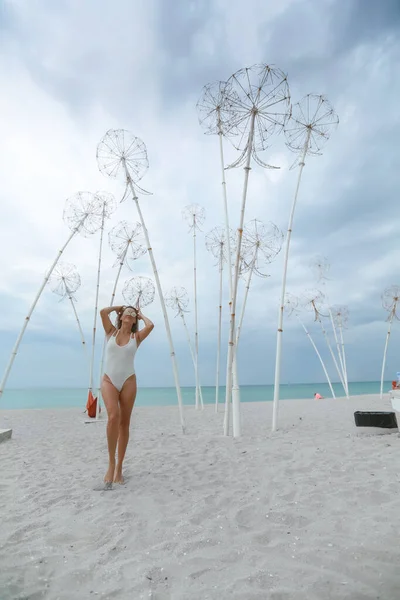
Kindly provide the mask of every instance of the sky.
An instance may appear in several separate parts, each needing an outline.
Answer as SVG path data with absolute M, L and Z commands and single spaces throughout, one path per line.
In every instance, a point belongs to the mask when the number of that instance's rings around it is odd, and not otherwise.
M 398 197 L 400 165 L 398 148 L 399 124 L 400 5 L 397 0 L 280 0 L 247 0 L 245 5 L 224 0 L 117 0 L 112 3 L 101 0 L 0 0 L 0 208 L 0 372 L 4 371 L 17 336 L 46 273 L 71 231 L 63 220 L 65 201 L 79 191 L 106 191 L 114 194 L 118 207 L 105 227 L 99 306 L 108 306 L 116 274 L 115 257 L 108 245 L 108 231 L 123 219 L 135 224 L 140 219 L 131 199 L 119 204 L 124 191 L 123 183 L 103 176 L 96 161 L 96 147 L 109 129 L 126 129 L 146 143 L 150 167 L 140 184 L 153 195 L 139 197 L 164 292 L 181 285 L 189 292 L 190 304 L 186 319 L 193 338 L 193 238 L 181 211 L 195 202 L 203 207 L 207 218 L 197 236 L 200 381 L 205 385 L 215 384 L 218 305 L 218 268 L 205 246 L 205 234 L 224 223 L 218 141 L 199 126 L 196 105 L 205 84 L 227 79 L 239 69 L 261 63 L 276 66 L 287 74 L 293 104 L 309 93 L 326 95 L 341 120 L 320 156 L 306 158 L 296 211 L 289 259 L 287 292 L 298 295 L 311 288 L 324 287 L 329 305 L 347 305 L 350 316 L 344 333 L 349 381 L 379 380 L 387 324 L 381 296 L 386 287 L 400 283 L 400 262 Z M 87 387 L 89 370 L 70 303 L 61 300 L 46 286 L 30 321 L 9 377 L 7 387 Z M 269 277 L 252 279 L 238 354 L 239 380 L 242 384 L 273 383 L 277 321 L 284 252 L 268 268 Z M 273 222 L 285 234 L 298 173 L 292 166 L 296 156 L 286 148 L 284 135 L 276 136 L 259 158 L 281 168 L 273 171 L 252 164 L 244 222 L 257 218 L 265 223 Z M 62 261 L 76 265 L 83 284 L 76 293 L 76 306 L 90 350 L 93 325 L 100 233 L 88 237 L 76 236 L 63 252 Z M 172 386 L 173 377 L 161 307 L 158 298 L 143 311 L 156 325 L 135 359 L 139 386 Z M 308 339 L 295 318 L 284 318 L 282 382 L 323 382 L 324 375 Z M 193 385 L 194 371 L 182 323 L 169 311 L 181 385 Z M 233 229 L 238 227 L 244 174 L 243 168 L 226 170 L 230 222 Z M 147 253 L 122 273 L 116 303 L 123 303 L 121 292 L 125 281 L 135 276 L 154 277 Z M 388 351 L 387 379 L 392 379 L 399 368 L 400 325 L 395 321 Z M 324 341 L 310 311 L 301 315 L 323 356 L 333 380 L 337 379 Z M 229 321 L 227 280 L 224 276 L 221 384 L 224 380 Z M 331 267 L 325 285 L 317 281 L 312 265 L 319 256 L 325 257 Z M 97 319 L 95 378 L 97 382 L 103 335 Z M 224 140 L 227 165 L 239 156 L 229 140 Z M 240 312 L 245 286 L 239 282 L 238 307 Z

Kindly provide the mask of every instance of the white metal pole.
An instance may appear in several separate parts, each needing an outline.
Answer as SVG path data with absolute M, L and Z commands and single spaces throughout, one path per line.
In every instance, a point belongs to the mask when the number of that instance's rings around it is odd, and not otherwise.
M 280 385 L 280 377 L 283 327 L 283 322 L 286 286 L 288 261 L 290 245 L 294 216 L 298 195 L 303 169 L 305 165 L 305 159 L 308 150 L 311 132 L 310 128 L 307 137 L 299 164 L 300 168 L 294 197 L 290 214 L 287 234 L 285 243 L 283 272 L 278 322 L 276 350 L 275 365 L 274 394 L 273 404 L 272 431 L 276 431 L 278 423 L 278 412 Z
M 384 349 L 381 375 L 380 396 L 381 401 L 383 398 L 383 392 L 384 376 L 386 360 L 388 345 L 391 333 L 391 328 L 393 319 L 395 312 L 396 306 L 395 306 L 390 316 L 388 329 L 386 337 L 385 345 Z
M 74 301 L 71 295 L 68 292 L 68 297 L 71 303 L 72 307 L 78 326 L 81 338 L 81 340 L 85 354 L 85 357 L 87 354 L 87 348 L 84 335 L 79 318 L 79 317 L 77 313 Z
M 201 403 L 201 407 L 203 410 L 204 406 L 200 401 L 199 390 L 200 386 L 199 381 L 198 354 L 199 352 L 198 331 L 198 319 L 197 296 L 197 264 L 196 241 L 196 217 L 194 214 L 193 219 L 193 246 L 194 268 L 194 290 L 195 312 L 195 357 L 196 361 L 195 374 L 196 387 L 195 398 L 195 404 L 196 410 L 199 410 Z
M 41 295 L 48 281 L 51 274 L 65 249 L 78 231 L 83 222 L 86 218 L 86 214 L 79 224 L 71 233 L 66 242 L 60 250 L 45 277 L 29 310 L 19 335 L 16 341 L 0 385 L 0 397 L 2 396 L 7 380 L 24 334 L 32 314 Z
M 340 347 L 339 339 L 337 333 L 336 327 L 332 313 L 331 309 L 329 307 L 328 309 L 330 318 L 333 331 L 338 355 L 341 368 L 344 387 L 346 397 L 349 398 L 348 388 L 347 388 L 344 368 L 343 359 Z
M 248 144 L 246 164 L 244 168 L 245 172 L 242 201 L 239 226 L 237 232 L 237 238 L 235 268 L 232 290 L 232 298 L 230 322 L 226 382 L 225 414 L 224 425 L 224 436 L 229 435 L 230 413 L 230 400 L 232 392 L 232 374 L 235 351 L 235 315 L 239 273 L 239 269 L 241 254 L 242 237 L 249 176 L 253 142 L 255 121 L 256 112 L 253 112 L 251 117 Z M 235 413 L 235 423 L 240 422 L 240 404 L 236 401 L 232 403 L 232 409 Z
M 245 291 L 239 323 L 237 330 L 236 339 L 236 353 L 238 345 L 241 331 L 243 323 L 246 306 L 249 292 L 252 276 L 253 274 L 258 252 L 258 247 L 256 247 L 254 256 L 250 265 L 248 277 L 246 284 Z
M 345 349 L 343 335 L 343 331 L 342 324 L 339 325 L 340 336 L 341 348 L 343 363 L 343 371 L 344 379 L 346 387 L 347 394 L 347 398 L 349 398 L 349 389 L 348 382 L 347 369 L 346 362 Z
M 179 313 L 182 319 L 190 351 L 194 368 L 194 369 L 196 373 L 196 365 L 195 354 L 193 350 L 190 335 L 189 330 L 187 326 L 183 311 L 179 306 Z M 202 390 L 200 385 L 199 390 L 199 394 L 201 403 L 203 406 Z
M 242 306 L 241 314 L 238 327 L 237 326 L 236 338 L 235 353 L 233 367 L 233 377 L 232 398 L 232 402 L 234 406 L 240 405 L 240 389 L 238 379 L 237 366 L 238 346 L 240 334 L 242 327 L 246 305 L 253 271 L 257 253 L 256 249 L 256 253 L 251 265 Z M 233 433 L 233 437 L 241 437 L 241 422 L 236 417 L 237 413 L 233 412 L 232 425 Z
M 221 251 L 219 269 L 219 305 L 218 326 L 217 349 L 217 356 L 216 379 L 216 384 L 215 407 L 215 412 L 218 412 L 219 395 L 220 375 L 220 359 L 221 339 L 222 317 L 222 303 L 223 281 L 223 266 L 222 245 L 221 247 Z
M 221 165 L 222 181 L 223 199 L 225 222 L 225 230 L 227 250 L 227 260 L 228 272 L 229 292 L 230 296 L 229 301 L 231 305 L 233 293 L 232 270 L 231 246 L 230 241 L 230 232 L 229 217 L 227 197 L 226 181 L 225 177 L 224 158 L 223 148 L 222 131 L 220 121 L 219 122 L 219 134 L 220 156 Z
M 105 212 L 106 206 L 104 201 L 103 203 L 103 207 L 101 228 L 100 235 L 100 242 L 98 264 L 97 276 L 96 289 L 95 301 L 94 316 L 92 338 L 92 348 L 90 365 L 89 382 L 89 388 L 88 393 L 93 391 L 93 373 L 94 365 L 95 345 L 96 335 L 97 317 L 98 303 L 100 280 L 101 268 L 102 250 L 103 238 L 105 219 Z M 97 421 L 99 417 L 100 407 L 100 397 L 98 397 L 96 404 L 96 415 L 95 417 Z
M 336 399 L 335 393 L 332 384 L 327 370 L 323 360 L 318 350 L 316 345 L 313 340 L 308 330 L 304 324 L 298 316 L 296 315 L 299 322 L 303 328 L 315 351 L 318 357 L 329 385 L 331 392 L 333 398 Z
M 333 361 L 337 372 L 341 383 L 345 393 L 346 395 L 346 390 L 344 382 L 342 375 L 330 342 L 329 337 L 327 331 L 326 331 L 321 319 L 318 319 L 322 329 L 322 332 L 327 343 L 327 345 L 331 355 Z
M 150 259 L 152 266 L 164 319 L 165 326 L 170 349 L 170 354 L 172 362 L 173 372 L 177 395 L 182 430 L 185 434 L 185 423 L 184 419 L 182 398 L 180 385 L 176 358 L 169 321 L 160 281 L 149 237 L 148 231 L 146 227 L 136 192 L 127 168 L 125 162 L 124 164 L 127 180 L 129 185 L 136 205 L 143 230 Z

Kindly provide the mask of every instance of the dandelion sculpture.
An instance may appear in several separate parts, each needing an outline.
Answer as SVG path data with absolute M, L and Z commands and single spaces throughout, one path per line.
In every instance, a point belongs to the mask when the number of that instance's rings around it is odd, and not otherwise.
M 13 349 L 7 366 L 0 385 L 0 398 L 3 392 L 10 372 L 24 334 L 30 319 L 40 297 L 53 271 L 60 259 L 65 249 L 77 233 L 87 236 L 91 235 L 97 231 L 101 226 L 102 220 L 102 208 L 98 198 L 94 195 L 88 192 L 79 192 L 67 200 L 64 212 L 64 220 L 70 229 L 71 232 L 67 240 L 61 248 L 46 274 L 26 317 L 22 328 Z
M 95 401 L 96 411 L 95 419 L 88 419 L 87 422 L 97 421 L 99 416 L 100 408 L 100 402 L 93 396 L 94 380 L 94 368 L 95 348 L 99 292 L 102 256 L 103 242 L 104 228 L 106 220 L 110 218 L 116 208 L 116 204 L 113 195 L 107 192 L 97 192 L 95 194 L 101 208 L 101 215 L 100 236 L 97 275 L 94 312 L 92 336 L 92 347 L 89 374 L 88 398 L 86 407 L 89 413 L 89 408 Z M 97 398 L 101 398 L 99 394 Z
M 231 129 L 237 131 L 238 137 L 234 144 L 235 148 L 241 152 L 239 158 L 227 168 L 243 166 L 245 171 L 240 218 L 237 233 L 235 266 L 233 279 L 227 366 L 224 430 L 225 435 L 229 435 L 230 415 L 230 400 L 232 392 L 232 370 L 235 354 L 235 318 L 242 240 L 249 176 L 252 159 L 259 165 L 265 168 L 272 168 L 260 159 L 259 153 L 267 148 L 270 143 L 272 135 L 284 127 L 289 115 L 290 103 L 289 88 L 286 76 L 281 70 L 273 68 L 267 65 L 256 65 L 250 68 L 243 69 L 232 75 L 228 82 L 232 89 L 233 93 L 229 95 L 229 106 L 235 116 L 232 122 Z M 233 405 L 233 436 L 240 436 L 240 406 L 236 401 Z
M 231 250 L 234 246 L 234 238 L 231 230 L 229 232 L 230 236 L 226 237 L 226 229 L 222 227 L 215 227 L 206 235 L 205 242 L 207 250 L 217 259 L 217 264 L 219 271 L 219 298 L 218 321 L 217 346 L 216 384 L 215 409 L 218 413 L 219 399 L 220 373 L 220 359 L 221 339 L 222 317 L 223 274 L 224 264 L 226 262 L 231 263 L 230 254 Z M 230 274 L 228 279 L 231 279 Z
M 185 318 L 185 312 L 188 312 L 187 308 L 189 303 L 189 297 L 185 288 L 181 287 L 174 287 L 165 297 L 166 305 L 175 311 L 177 316 L 181 317 L 188 343 L 191 356 L 195 372 L 197 367 L 195 353 L 193 349 L 190 335 Z M 200 386 L 199 391 L 201 405 L 204 406 L 201 387 Z
M 203 225 L 205 218 L 205 212 L 204 208 L 197 204 L 191 204 L 193 205 L 186 206 L 182 212 L 182 216 L 189 223 L 189 231 L 193 231 L 193 253 L 194 275 L 194 305 L 195 345 L 195 352 L 196 366 L 195 370 L 196 384 L 195 403 L 196 409 L 203 408 L 204 408 L 200 401 L 200 387 L 198 361 L 199 348 L 198 331 L 198 314 L 197 291 L 197 253 L 196 242 L 197 230 L 201 231 L 201 225 Z
M 131 270 L 134 262 L 146 253 L 146 249 L 144 245 L 144 239 L 142 227 L 140 223 L 131 224 L 125 221 L 121 221 L 108 234 L 110 249 L 116 254 L 117 258 L 114 266 L 118 265 L 118 269 L 112 293 L 110 306 L 113 305 L 120 275 L 124 264 Z
M 86 344 L 84 335 L 76 308 L 74 295 L 81 285 L 81 279 L 75 265 L 67 263 L 58 263 L 49 279 L 50 290 L 57 295 L 61 296 L 61 300 L 68 298 L 71 304 L 75 318 L 77 322 L 83 348 L 86 354 Z
M 242 262 L 246 268 L 247 274 L 244 299 L 242 304 L 240 317 L 236 335 L 236 348 L 238 345 L 241 331 L 247 302 L 251 282 L 253 274 L 263 278 L 269 277 L 267 272 L 267 268 L 276 258 L 281 250 L 284 236 L 277 226 L 271 222 L 266 225 L 257 219 L 253 219 L 244 227 L 243 238 Z
M 227 248 L 227 257 L 230 297 L 231 303 L 232 295 L 231 234 L 229 223 L 229 215 L 227 197 L 223 143 L 223 136 L 231 136 L 237 133 L 235 129 L 236 113 L 232 107 L 232 100 L 235 95 L 232 85 L 221 81 L 206 85 L 203 89 L 201 97 L 197 104 L 200 125 L 206 129 L 205 134 L 217 134 L 219 138 L 220 159 L 225 225 L 225 236 Z
M 318 283 L 321 283 L 324 291 L 320 292 L 326 301 L 327 296 L 326 293 L 326 282 L 328 279 L 328 274 L 330 269 L 330 265 L 326 257 L 319 256 L 314 260 L 313 260 L 310 266 L 312 271 L 316 278 Z M 318 312 L 317 315 L 317 320 L 320 324 L 323 335 L 326 342 L 332 359 L 344 391 L 345 395 L 347 395 L 347 391 L 345 385 L 343 371 L 339 366 L 339 365 L 332 347 L 328 333 L 325 328 L 323 318 L 328 316 Z M 328 313 L 336 340 L 337 339 L 337 335 L 332 313 L 328 304 L 325 309 Z M 338 358 L 341 365 L 342 365 L 340 352 Z
M 314 312 L 316 321 L 319 315 L 319 305 L 322 300 L 320 292 L 306 292 L 303 299 L 300 299 L 290 294 L 286 294 L 285 299 L 285 311 L 290 318 L 293 313 L 305 332 L 313 348 L 316 353 L 321 365 L 328 383 L 333 398 L 336 399 L 335 393 L 331 381 L 325 364 L 319 351 L 306 326 L 299 316 L 300 308 L 302 306 L 309 308 Z
M 270 277 L 266 271 L 267 266 L 274 260 L 281 250 L 283 239 L 283 234 L 272 222 L 267 225 L 263 224 L 260 220 L 254 219 L 244 226 L 241 259 L 239 270 L 239 275 L 245 279 L 245 292 L 243 300 L 238 324 L 236 332 L 235 347 L 235 356 L 237 359 L 237 352 L 251 283 L 253 274 L 263 278 Z M 240 391 L 239 384 L 234 372 L 232 392 L 232 404 L 237 407 L 240 403 Z M 236 435 L 240 435 L 240 420 L 239 422 L 239 428 L 236 428 Z
M 197 104 L 197 107 L 200 125 L 206 130 L 205 134 L 217 134 L 219 138 L 220 161 L 225 227 L 225 236 L 227 248 L 227 256 L 229 292 L 229 312 L 231 315 L 231 310 L 233 291 L 232 268 L 232 249 L 234 246 L 234 238 L 232 238 L 229 222 L 229 216 L 227 196 L 223 142 L 223 136 L 230 137 L 238 133 L 235 127 L 236 117 L 236 112 L 232 108 L 232 102 L 235 95 L 232 85 L 226 82 L 219 81 L 207 85 L 202 89 L 202 94 Z M 238 383 L 236 354 L 233 359 L 233 378 L 235 383 Z M 218 410 L 219 383 L 217 383 L 216 390 L 216 410 Z M 217 358 L 217 365 L 219 362 L 219 358 Z M 220 274 L 222 277 L 222 270 Z
M 153 282 L 149 277 L 137 276 L 126 281 L 122 291 L 122 295 L 126 303 L 140 310 L 153 302 L 155 295 L 155 287 Z
M 348 310 L 347 306 L 341 306 L 337 305 L 339 306 L 334 306 L 330 309 L 333 316 L 334 324 L 335 339 L 337 340 L 338 346 L 339 357 L 340 357 L 343 370 L 343 375 L 344 385 L 346 393 L 346 397 L 349 398 L 349 391 L 348 382 L 346 361 L 344 339 L 343 333 L 343 329 L 347 326 L 348 318 Z M 339 332 L 339 336 L 337 336 L 336 329 L 337 328 Z
M 380 391 L 380 398 L 383 399 L 383 391 L 384 375 L 386 362 L 386 358 L 389 340 L 391 332 L 392 323 L 394 319 L 400 320 L 400 318 L 397 311 L 400 300 L 400 286 L 392 285 L 384 290 L 382 297 L 382 305 L 385 310 L 389 312 L 389 315 L 387 319 L 389 325 L 388 326 L 383 356 Z
M 181 425 L 184 433 L 185 427 L 182 399 L 176 358 L 169 321 L 155 260 L 148 233 L 138 199 L 137 192 L 147 194 L 148 192 L 139 187 L 138 183 L 147 171 L 148 167 L 147 151 L 145 145 L 141 140 L 125 130 L 109 130 L 100 142 L 97 149 L 97 158 L 100 171 L 105 175 L 115 178 L 120 177 L 126 185 L 123 201 L 131 194 L 136 205 L 146 242 L 148 254 L 151 262 L 163 314 L 168 339 L 180 414 Z
M 283 327 L 284 306 L 289 252 L 295 211 L 302 174 L 305 163 L 306 155 L 320 155 L 324 144 L 328 141 L 331 129 L 337 126 L 338 118 L 330 104 L 323 96 L 309 94 L 293 107 L 292 115 L 285 128 L 286 143 L 289 149 L 296 153 L 298 157 L 293 166 L 299 166 L 298 178 L 290 213 L 284 253 L 284 260 L 277 333 L 274 393 L 272 427 L 273 432 L 277 429 L 278 421 L 278 412 L 280 381 L 281 355 Z
M 131 270 L 134 261 L 146 253 L 146 249 L 143 245 L 144 239 L 142 232 L 142 228 L 140 223 L 131 224 L 125 221 L 121 221 L 109 231 L 108 238 L 110 249 L 116 254 L 117 259 L 113 266 L 118 266 L 117 272 L 112 292 L 109 306 L 113 306 L 121 272 L 124 264 Z M 105 335 L 104 338 L 100 368 L 100 374 L 99 397 L 101 394 L 101 382 L 103 374 L 104 365 L 105 351 L 107 340 Z

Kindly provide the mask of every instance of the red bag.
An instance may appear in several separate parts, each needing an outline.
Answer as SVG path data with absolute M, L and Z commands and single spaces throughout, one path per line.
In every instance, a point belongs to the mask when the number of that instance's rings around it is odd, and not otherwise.
M 94 418 L 96 417 L 97 397 L 94 397 L 91 390 L 89 390 L 88 394 L 88 398 L 86 406 L 86 410 L 88 414 L 89 418 Z

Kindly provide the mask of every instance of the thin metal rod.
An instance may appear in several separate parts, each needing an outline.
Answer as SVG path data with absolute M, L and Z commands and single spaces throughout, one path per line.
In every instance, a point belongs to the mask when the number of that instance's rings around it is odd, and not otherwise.
M 150 242 L 148 231 L 146 226 L 144 220 L 136 192 L 127 168 L 126 164 L 124 163 L 125 170 L 128 184 L 130 187 L 132 195 L 136 205 L 142 226 L 149 255 L 158 292 L 160 302 L 162 309 L 166 331 L 170 349 L 170 353 L 177 396 L 180 416 L 180 420 L 183 433 L 185 433 L 185 423 L 183 411 L 183 405 L 176 358 L 172 337 L 170 325 L 160 281 L 156 265 L 152 248 Z
M 349 398 L 349 388 L 348 383 L 347 368 L 346 363 L 345 348 L 343 336 L 343 328 L 341 324 L 339 326 L 340 337 L 341 351 L 343 363 L 343 371 L 344 379 L 346 387 L 347 394 L 347 398 Z
M 73 229 L 70 235 L 65 243 L 58 253 L 55 259 L 51 265 L 37 293 L 25 319 L 21 330 L 13 348 L 9 361 L 0 384 L 0 398 L 2 395 L 6 384 L 24 334 L 33 312 L 40 297 L 50 277 L 50 276 L 67 246 L 78 231 L 83 222 L 86 218 L 86 214 L 77 227 Z
M 322 329 L 322 332 L 327 343 L 327 345 L 331 355 L 333 361 L 340 380 L 340 381 L 346 395 L 346 390 L 343 378 L 333 350 L 331 345 L 327 331 L 326 331 L 321 319 L 318 319 Z
M 178 310 L 182 320 L 190 350 L 192 360 L 195 371 L 196 373 L 196 363 L 195 354 L 193 350 L 190 335 L 189 330 L 186 323 L 183 310 L 179 307 Z M 202 391 L 201 387 L 200 385 L 199 392 L 200 400 L 203 406 L 203 402 Z
M 68 299 L 70 300 L 72 307 L 78 326 L 79 332 L 80 332 L 81 340 L 85 354 L 86 357 L 87 355 L 87 348 L 83 331 L 81 325 L 79 317 L 77 312 L 76 309 L 74 301 L 71 295 L 69 293 L 68 295 Z
M 95 346 L 96 334 L 97 318 L 98 302 L 100 281 L 101 267 L 102 249 L 104 228 L 105 218 L 105 203 L 103 203 L 102 221 L 101 225 L 100 236 L 100 241 L 99 252 L 98 265 L 96 287 L 94 314 L 92 337 L 92 348 L 90 365 L 89 378 L 89 386 L 88 393 L 93 391 L 93 376 L 94 364 Z M 100 407 L 100 398 L 97 399 L 96 406 L 96 421 L 99 417 Z
M 220 360 L 221 340 L 222 318 L 222 304 L 223 282 L 223 258 L 222 254 L 223 250 L 221 245 L 221 253 L 219 263 L 219 306 L 218 323 L 217 346 L 217 355 L 216 378 L 216 384 L 215 407 L 215 412 L 218 412 L 219 397 L 220 375 Z
M 348 388 L 346 382 L 342 353 L 341 352 L 339 339 L 337 333 L 336 327 L 331 309 L 328 306 L 328 310 L 333 331 L 337 350 L 338 355 L 342 373 L 342 377 L 343 385 L 347 399 L 349 398 Z
M 323 360 L 318 350 L 316 345 L 313 340 L 309 332 L 304 324 L 297 315 L 296 315 L 299 322 L 303 328 L 315 351 L 320 361 L 322 367 L 330 388 L 331 392 L 333 398 L 336 399 L 335 393 L 332 384 L 327 370 Z
M 308 133 L 299 165 L 300 167 L 295 193 L 291 209 L 289 219 L 288 229 L 285 244 L 284 259 L 281 294 L 278 318 L 277 341 L 276 346 L 274 390 L 272 425 L 272 431 L 276 431 L 278 424 L 278 411 L 280 392 L 280 378 L 281 364 L 282 344 L 283 322 L 286 288 L 288 261 L 291 237 L 293 225 L 294 216 L 303 169 L 305 165 L 305 159 L 308 150 L 311 133 L 311 128 Z
M 232 389 L 233 377 L 232 373 L 235 351 L 235 316 L 240 263 L 243 228 L 250 168 L 254 133 L 255 119 L 256 114 L 254 111 L 251 117 L 246 160 L 242 200 L 239 226 L 237 232 L 236 254 L 235 267 L 232 290 L 232 298 L 230 322 L 229 335 L 227 364 L 226 385 L 224 431 L 225 436 L 229 435 L 230 417 L 230 400 L 232 393 Z M 233 402 L 232 410 L 235 412 L 235 423 L 240 423 L 240 404 Z
M 381 375 L 380 394 L 380 398 L 382 401 L 383 397 L 383 393 L 384 375 L 386 362 L 386 358 L 389 340 L 390 339 L 392 323 L 395 312 L 396 306 L 395 306 L 390 316 L 388 329 L 386 337 L 385 346 L 384 348 L 383 359 Z
M 195 398 L 195 405 L 197 411 L 200 407 L 204 410 L 204 406 L 200 399 L 199 389 L 200 391 L 198 358 L 199 352 L 198 327 L 198 314 L 197 291 L 197 263 L 196 240 L 196 217 L 194 214 L 193 219 L 193 247 L 194 269 L 194 282 L 195 320 L 195 361 L 196 359 L 195 374 L 196 387 Z

